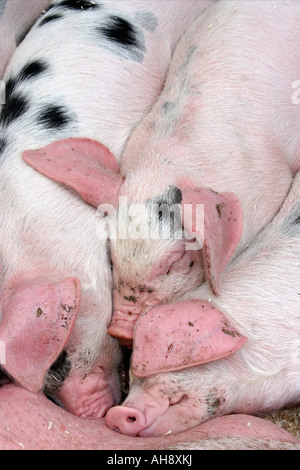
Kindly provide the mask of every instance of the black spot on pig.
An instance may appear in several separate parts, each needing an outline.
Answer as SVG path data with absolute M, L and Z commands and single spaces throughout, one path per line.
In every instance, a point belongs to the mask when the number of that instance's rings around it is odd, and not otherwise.
M 11 77 L 7 80 L 5 89 L 6 95 L 6 103 L 9 102 L 13 95 L 17 90 L 18 86 L 25 81 L 37 77 L 48 69 L 47 62 L 41 59 L 37 59 L 26 64 L 16 76 Z
M 2 111 L 0 117 L 0 123 L 3 127 L 8 125 L 23 115 L 29 109 L 29 101 L 27 98 L 22 92 L 21 86 L 25 81 L 33 79 L 40 75 L 48 69 L 47 63 L 43 60 L 37 59 L 28 63 L 27 63 L 15 77 L 11 77 L 7 80 L 5 88 L 5 102 L 2 107 Z
M 20 82 L 33 78 L 34 78 L 46 71 L 48 67 L 46 61 L 39 59 L 37 59 L 25 65 L 21 70 L 18 76 L 17 77 L 17 81 Z
M 3 138 L 0 138 L 0 154 L 3 153 L 7 145 L 7 141 Z
M 182 202 L 182 193 L 179 188 L 170 185 L 164 192 L 164 193 L 148 200 L 147 203 L 150 214 L 149 220 L 152 225 L 151 228 L 151 232 L 153 236 L 165 239 L 173 239 L 176 233 L 182 239 L 182 224 L 179 204 Z
M 140 25 L 145 29 L 150 32 L 154 32 L 158 24 L 158 22 L 157 18 L 152 12 L 148 11 L 138 11 L 135 16 L 135 18 Z
M 107 39 L 114 47 L 110 47 L 110 51 L 114 53 L 142 63 L 145 50 L 145 42 L 142 30 L 138 28 L 123 18 L 115 16 L 110 16 L 107 20 L 106 24 L 97 28 L 97 30 L 103 38 Z
M 0 19 L 3 14 L 4 13 L 7 1 L 8 0 L 1 0 L 0 5 Z
M 43 125 L 45 127 L 51 129 L 59 129 L 63 128 L 72 120 L 66 108 L 55 104 L 50 105 L 45 105 L 42 109 L 38 116 L 38 123 Z
M 156 204 L 165 204 L 171 207 L 171 206 L 182 203 L 182 193 L 180 189 L 175 186 L 169 186 L 164 192 L 164 193 L 152 199 L 151 202 L 155 203 Z
M 110 40 L 125 46 L 131 46 L 138 47 L 138 39 L 137 34 L 133 26 L 127 21 L 119 17 L 110 17 L 110 23 L 107 24 L 107 26 L 102 27 L 102 34 L 106 36 Z
M 282 222 L 282 231 L 284 235 L 291 237 L 299 237 L 300 235 L 300 206 L 295 206 L 289 213 Z
M 49 370 L 46 377 L 45 382 L 44 393 L 50 395 L 55 392 L 59 391 L 62 386 L 64 381 L 68 376 L 70 372 L 71 368 L 71 363 L 66 352 L 67 351 L 63 351 L 57 359 L 52 365 Z
M 6 93 L 6 103 L 2 107 L 2 111 L 0 117 L 0 123 L 2 126 L 6 126 L 19 118 L 28 110 L 29 106 L 29 102 L 27 98 L 18 93 L 14 93 L 10 94 Z
M 15 90 L 18 83 L 18 80 L 12 77 L 7 80 L 5 88 L 6 97 L 6 101 L 8 101 L 12 95 L 12 94 Z
M 54 6 L 59 7 L 61 7 L 73 10 L 88 10 L 97 8 L 100 6 L 96 3 L 88 0 L 63 0 L 54 5 Z
M 224 401 L 225 401 L 223 397 L 221 397 L 216 394 L 216 390 L 211 390 L 207 396 L 206 397 L 206 402 L 208 414 L 211 416 L 217 415 L 220 407 Z
M 59 19 L 63 18 L 63 15 L 57 13 L 55 13 L 44 16 L 43 18 L 38 25 L 38 27 L 40 27 L 51 22 L 53 22 Z
M 296 225 L 300 224 L 300 215 L 295 219 L 294 224 L 295 225 Z
M 19 45 L 25 38 L 29 32 L 32 27 L 34 23 L 32 23 L 32 24 L 22 31 L 21 32 L 16 39 L 16 46 L 20 46 Z
M 165 114 L 167 114 L 175 108 L 176 108 L 176 104 L 174 102 L 168 101 L 166 102 L 162 105 L 162 106 L 164 110 Z

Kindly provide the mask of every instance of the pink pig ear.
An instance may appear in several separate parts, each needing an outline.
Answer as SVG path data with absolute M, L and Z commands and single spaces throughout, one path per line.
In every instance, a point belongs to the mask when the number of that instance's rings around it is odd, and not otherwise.
M 108 148 L 96 141 L 85 138 L 69 138 L 60 141 L 56 141 L 43 148 L 35 150 L 30 150 L 23 152 L 23 159 L 36 170 L 48 177 L 58 182 L 66 185 L 78 192 L 87 203 L 97 207 L 103 203 L 109 203 L 116 206 L 120 187 L 123 181 L 119 171 L 119 167 L 115 158 Z
M 214 294 L 219 296 L 221 273 L 235 250 L 241 237 L 243 229 L 243 213 L 241 205 L 236 195 L 230 192 L 224 193 L 219 193 L 203 188 L 187 188 L 182 190 L 182 203 L 183 225 L 186 231 L 194 234 L 199 241 L 203 248 L 203 255 L 206 277 Z M 204 216 L 202 219 L 205 224 L 201 224 L 201 219 L 197 221 L 197 210 L 199 204 L 203 205 Z
M 4 351 L 4 355 L 1 359 L 1 366 L 12 378 L 29 391 L 37 392 L 43 389 L 43 383 L 47 371 L 62 351 L 69 337 L 79 309 L 80 293 L 80 284 L 78 278 L 66 278 L 63 282 L 49 283 L 38 280 L 24 282 L 11 289 L 4 291 L 1 303 L 3 313 L 0 328 L 0 341 Z
M 193 300 L 155 307 L 139 318 L 134 332 L 133 353 L 131 361 L 132 372 L 138 377 L 144 377 L 154 374 L 175 371 L 203 364 L 223 358 L 237 350 L 248 340 L 238 333 L 236 329 L 231 326 L 223 313 L 204 301 Z

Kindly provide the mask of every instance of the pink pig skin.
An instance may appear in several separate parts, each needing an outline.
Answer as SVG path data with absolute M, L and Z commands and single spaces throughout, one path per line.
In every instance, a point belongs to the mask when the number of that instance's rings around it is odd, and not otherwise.
M 131 362 L 132 372 L 139 377 L 145 377 L 158 373 L 184 369 L 216 360 L 231 354 L 238 349 L 246 342 L 246 338 L 239 334 L 237 330 L 231 326 L 225 316 L 208 302 L 193 300 L 155 307 L 140 318 L 135 327 L 133 351 Z
M 96 207 L 100 204 L 109 201 L 111 205 L 116 205 L 120 186 L 123 182 L 123 179 L 119 173 L 119 167 L 115 158 L 107 148 L 99 143 L 90 139 L 70 138 L 52 143 L 41 149 L 24 151 L 22 156 L 25 161 L 38 171 L 48 177 L 56 181 L 67 185 L 81 194 L 85 202 Z
M 209 285 L 205 284 L 185 296 L 183 300 L 173 305 L 155 307 L 150 321 L 146 320 L 151 311 L 139 318 L 135 329 L 129 394 L 122 406 L 111 408 L 106 415 L 107 426 L 129 435 L 150 436 L 162 435 L 169 431 L 176 432 L 182 431 L 216 416 L 234 413 L 262 413 L 300 402 L 299 340 L 300 334 L 300 324 L 299 320 L 300 300 L 299 260 L 300 256 L 300 173 L 299 171 L 281 209 L 274 219 L 256 238 L 249 247 L 225 268 L 222 293 L 212 301 Z M 219 360 L 182 370 L 185 360 L 183 352 L 178 366 L 176 354 L 172 361 L 166 355 L 174 333 L 174 342 L 181 337 L 185 345 L 181 343 L 179 352 L 185 349 L 194 358 L 190 350 L 191 343 L 202 340 L 210 329 L 201 320 L 204 310 L 199 313 L 199 325 L 197 329 L 191 326 L 190 303 L 195 302 L 193 314 L 196 319 L 196 306 L 200 299 L 223 314 L 229 324 L 234 325 L 234 329 L 248 340 L 232 354 Z M 181 331 L 177 334 L 178 310 L 182 311 Z M 214 348 L 220 344 L 211 344 L 209 354 L 214 360 Z M 163 330 L 155 335 L 160 318 Z M 221 337 L 217 335 L 210 340 L 219 343 Z M 170 312 L 161 320 L 167 306 Z M 139 370 L 146 360 L 145 369 Z M 134 348 L 138 350 L 135 357 Z
M 17 44 L 22 36 L 26 31 L 35 21 L 42 12 L 43 9 L 48 7 L 52 0 L 7 0 L 2 2 L 3 4 L 3 11 L 0 7 L 0 79 L 2 78 L 5 68 L 5 67 L 16 48 Z
M 87 419 L 79 418 L 63 410 L 50 401 L 42 394 L 34 394 L 13 385 L 8 385 L 0 388 L 0 450 L 147 450 L 166 449 L 231 450 L 257 449 L 264 450 L 300 450 L 300 441 L 286 431 L 271 422 L 251 416 L 243 415 L 226 416 L 213 419 L 204 424 L 179 434 L 148 438 L 134 438 L 117 433 L 106 427 L 103 419 Z
M 233 256 L 237 256 L 270 221 L 279 209 L 288 191 L 293 177 L 300 165 L 300 142 L 299 105 L 295 105 L 293 83 L 300 75 L 300 2 L 247 1 L 229 1 L 219 1 L 197 19 L 183 36 L 174 53 L 163 91 L 152 109 L 131 135 L 122 157 L 121 171 L 126 178 L 119 195 L 127 197 L 128 205 L 161 198 L 172 186 L 180 188 L 184 204 L 186 187 L 209 188 L 218 192 L 233 192 L 240 201 L 243 212 L 243 234 Z M 202 253 L 187 253 L 185 240 L 145 239 L 122 238 L 117 236 L 111 239 L 112 258 L 114 262 L 114 312 L 112 334 L 128 344 L 132 341 L 133 326 L 129 329 L 132 309 L 141 313 L 160 302 L 174 302 L 208 278 Z M 215 280 L 211 279 L 214 294 L 222 291 L 222 271 L 224 264 L 220 261 Z M 174 252 L 178 253 L 186 254 L 186 262 L 179 267 L 174 261 Z M 144 225 L 149 218 L 148 209 L 140 219 Z M 130 225 L 131 219 L 120 219 L 121 227 Z M 221 223 L 214 226 L 215 231 L 224 230 Z M 140 297 L 139 288 L 150 295 Z M 164 272 L 159 269 L 162 262 L 166 268 Z M 220 246 L 217 238 L 213 251 Z M 205 212 L 216 209 L 208 205 Z M 200 197 L 195 203 L 204 203 Z M 159 274 L 155 277 L 150 275 L 155 271 Z M 131 295 L 135 300 L 126 301 Z
M 23 282 L 3 291 L 2 295 L 1 304 L 3 315 L 0 327 L 0 338 L 5 346 L 5 362 L 3 366 L 6 372 L 20 384 L 29 390 L 37 392 L 43 389 L 46 373 L 62 351 L 66 344 L 73 328 L 79 310 L 80 298 L 80 281 L 75 278 L 68 278 L 61 282 L 53 283 L 40 279 L 35 279 Z

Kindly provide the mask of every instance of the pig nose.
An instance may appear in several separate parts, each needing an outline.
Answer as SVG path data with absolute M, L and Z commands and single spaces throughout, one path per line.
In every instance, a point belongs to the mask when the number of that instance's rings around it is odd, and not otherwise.
M 137 436 L 141 431 L 147 427 L 145 420 L 145 416 L 143 412 L 137 409 L 125 406 L 117 406 L 110 409 L 107 413 L 105 418 L 107 426 L 112 429 L 126 435 L 131 436 Z
M 120 344 L 129 348 L 132 348 L 133 334 L 134 326 L 137 319 L 139 315 L 131 315 L 127 312 L 125 313 L 121 311 L 115 311 L 113 315 L 112 319 L 107 331 L 109 335 L 114 337 L 118 339 Z

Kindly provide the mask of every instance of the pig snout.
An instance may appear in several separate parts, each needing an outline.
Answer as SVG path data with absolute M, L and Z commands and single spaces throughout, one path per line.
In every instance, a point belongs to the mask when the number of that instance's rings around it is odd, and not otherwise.
M 151 427 L 158 417 L 163 416 L 169 408 L 169 399 L 165 396 L 158 399 L 147 395 L 141 398 L 135 406 L 132 401 L 126 405 L 113 407 L 106 413 L 106 424 L 108 427 L 125 435 L 132 436 L 144 436 L 151 435 Z
M 130 399 L 126 399 L 122 406 L 115 406 L 108 411 L 105 418 L 108 427 L 123 434 L 130 436 L 139 436 L 143 437 L 158 436 L 176 433 L 193 426 L 206 419 L 205 407 L 199 406 L 195 413 L 194 400 L 187 394 L 177 389 L 172 390 L 170 386 L 166 386 L 160 384 L 151 386 L 144 391 L 140 391 L 130 392 Z
M 114 313 L 110 324 L 108 330 L 108 334 L 118 339 L 120 345 L 124 346 L 128 348 L 132 348 L 134 326 L 139 315 L 138 313 L 134 313 L 130 310 L 124 312 L 117 309 Z
M 138 436 L 141 431 L 148 427 L 146 423 L 146 419 L 145 414 L 141 411 L 135 408 L 123 406 L 117 406 L 108 411 L 106 418 L 106 423 L 108 427 L 123 434 L 130 436 Z
M 142 312 L 145 313 L 159 303 L 162 299 L 158 296 L 153 288 L 145 285 L 141 286 L 133 287 L 128 286 L 124 283 L 114 290 L 113 301 L 113 314 L 111 322 L 108 328 L 108 334 L 118 339 L 120 344 L 129 348 L 132 348 L 133 336 L 134 328 L 137 320 Z

